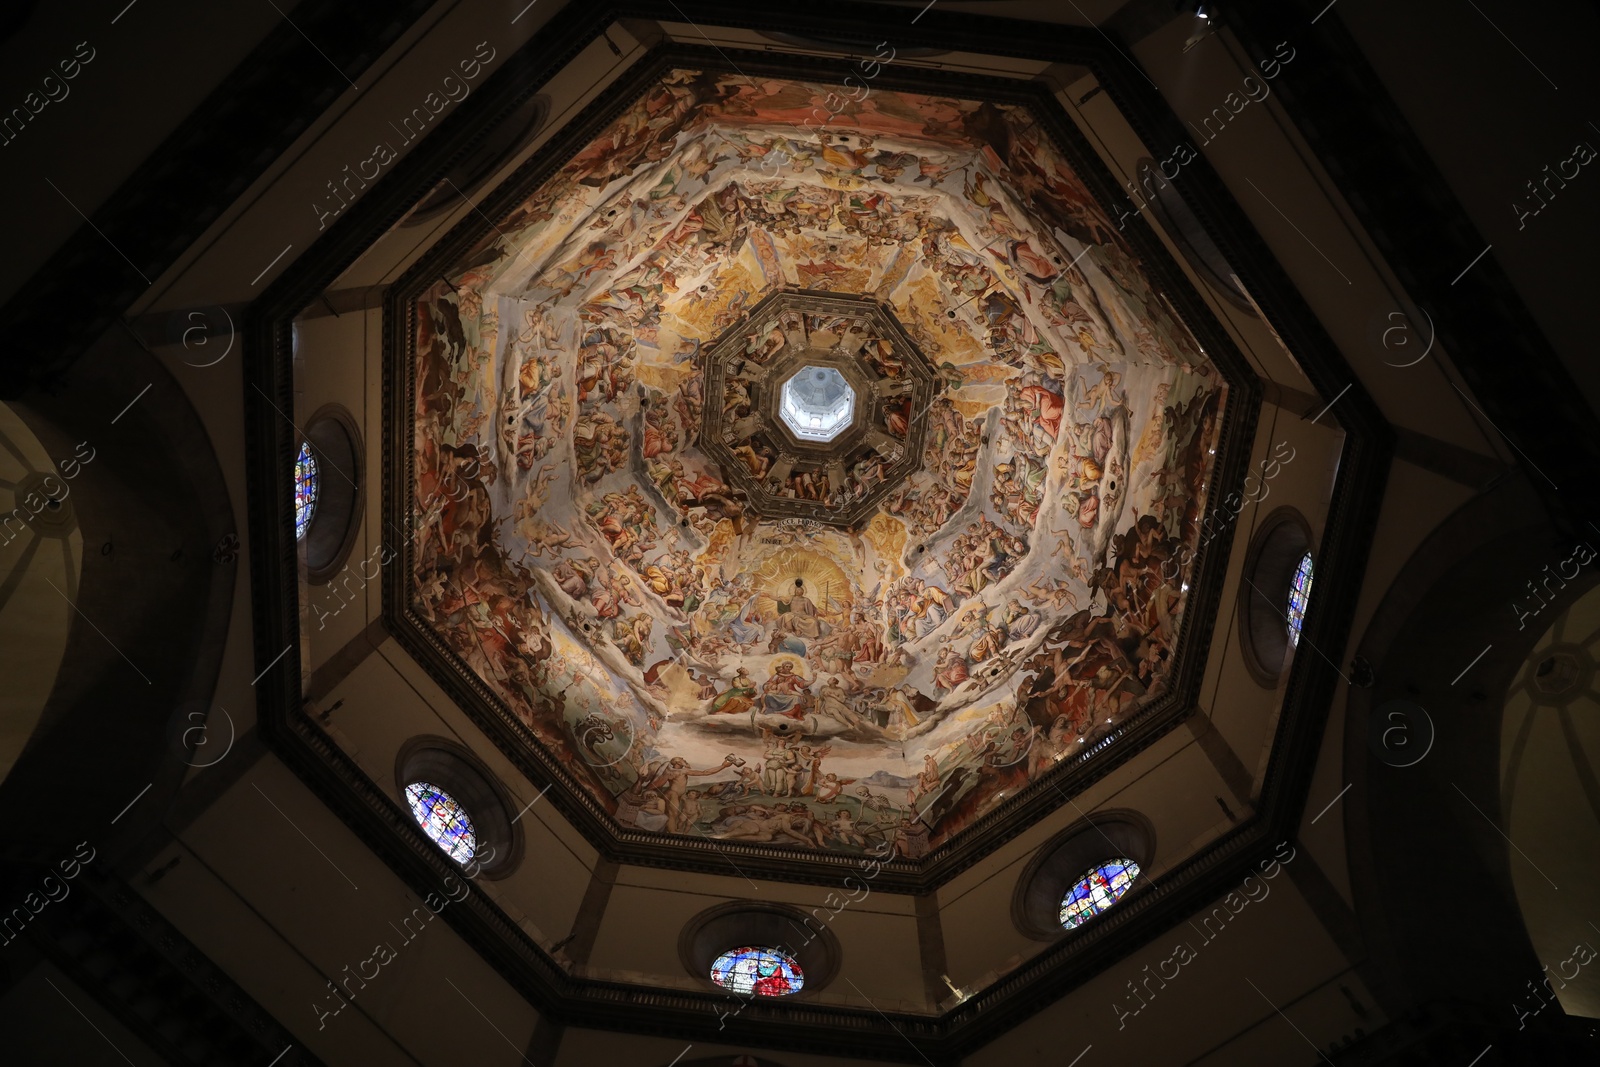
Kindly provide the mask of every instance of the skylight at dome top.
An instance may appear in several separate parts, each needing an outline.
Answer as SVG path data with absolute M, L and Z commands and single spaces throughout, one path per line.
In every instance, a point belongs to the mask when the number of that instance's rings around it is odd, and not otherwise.
M 832 440 L 851 423 L 856 394 L 840 373 L 832 368 L 804 366 L 782 386 L 782 417 L 791 430 L 802 439 L 826 442 Z

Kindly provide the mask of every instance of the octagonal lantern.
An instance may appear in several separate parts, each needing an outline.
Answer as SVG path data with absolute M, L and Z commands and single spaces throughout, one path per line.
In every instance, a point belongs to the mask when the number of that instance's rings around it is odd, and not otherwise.
M 808 365 L 801 368 L 784 382 L 781 392 L 781 417 L 790 430 L 802 439 L 821 442 L 832 441 L 851 422 L 856 398 L 854 390 L 835 368 Z
M 708 455 L 719 464 L 725 481 L 741 490 L 755 514 L 775 518 L 807 518 L 845 527 L 860 522 L 920 464 L 926 416 L 937 391 L 935 372 L 891 311 L 870 297 L 787 288 L 769 296 L 711 346 L 705 360 L 706 391 L 723 402 L 706 405 L 701 439 Z

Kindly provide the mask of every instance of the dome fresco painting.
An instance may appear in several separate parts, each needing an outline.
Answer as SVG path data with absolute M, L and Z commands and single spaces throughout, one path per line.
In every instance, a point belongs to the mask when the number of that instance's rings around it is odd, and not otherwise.
M 831 90 L 799 81 L 673 70 L 520 204 L 415 304 L 410 611 L 622 828 L 855 853 L 888 842 L 912 860 L 953 838 L 1010 793 L 1078 754 L 1167 691 L 1227 388 L 1101 208 L 1025 107 L 880 90 L 835 116 L 822 140 L 798 141 L 796 127 Z M 782 392 L 797 372 L 829 372 L 815 398 L 841 420 L 827 441 L 787 432 Z

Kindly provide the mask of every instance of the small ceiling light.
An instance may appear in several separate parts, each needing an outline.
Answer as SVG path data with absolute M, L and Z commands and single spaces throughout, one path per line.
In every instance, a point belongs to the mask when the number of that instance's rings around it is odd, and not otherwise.
M 1212 5 L 1202 3 L 1195 6 L 1196 25 L 1194 31 L 1185 42 L 1181 50 L 1185 54 L 1214 30 L 1212 14 L 1214 9 Z

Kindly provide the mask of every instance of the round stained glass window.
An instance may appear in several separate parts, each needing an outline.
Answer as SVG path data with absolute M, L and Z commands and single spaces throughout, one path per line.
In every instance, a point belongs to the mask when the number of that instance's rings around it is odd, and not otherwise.
M 1291 645 L 1297 645 L 1303 623 L 1304 614 L 1307 607 L 1313 574 L 1313 559 L 1308 551 L 1302 558 L 1295 572 L 1290 589 L 1287 611 L 1288 631 Z
M 463 807 L 452 797 L 436 786 L 426 782 L 416 782 L 407 786 L 405 792 L 414 816 L 427 835 L 456 862 L 463 865 L 471 861 L 475 855 L 477 838 L 472 822 Z
M 1085 872 L 1063 897 L 1059 915 L 1060 924 L 1069 931 L 1111 907 L 1125 894 L 1139 874 L 1140 868 L 1136 862 L 1125 858 L 1106 861 Z
M 719 986 L 735 994 L 762 996 L 783 996 L 800 991 L 804 981 L 801 969 L 794 958 L 781 950 L 764 947 L 740 947 L 724 952 L 712 965 L 710 977 Z
M 297 539 L 304 539 L 315 509 L 319 484 L 318 466 L 309 442 L 303 442 L 295 461 L 294 471 L 295 511 L 295 530 Z

